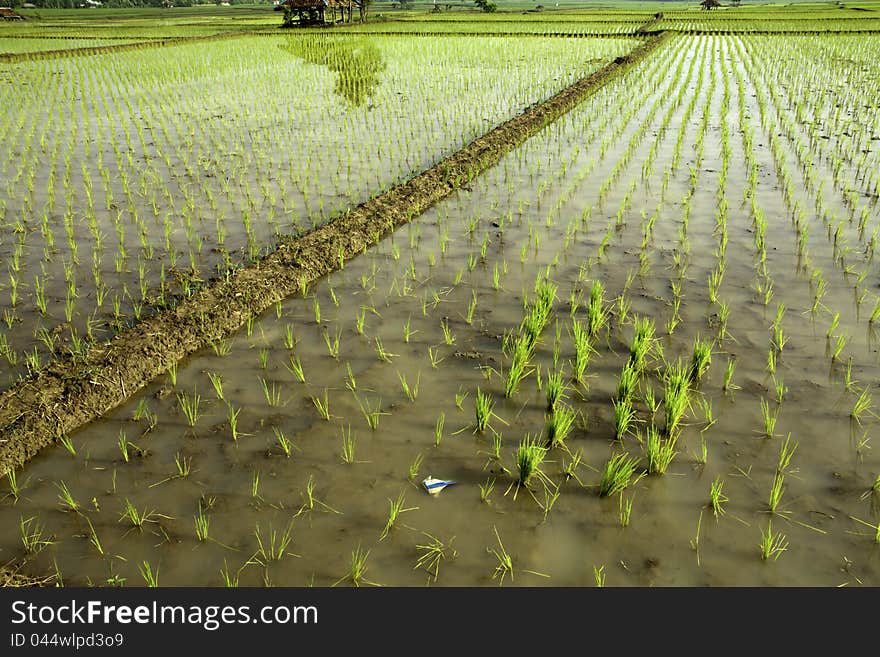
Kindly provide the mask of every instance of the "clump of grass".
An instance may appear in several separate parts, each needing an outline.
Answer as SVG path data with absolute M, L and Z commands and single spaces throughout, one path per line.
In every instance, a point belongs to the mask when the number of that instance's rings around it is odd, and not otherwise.
M 428 573 L 429 578 L 436 582 L 439 575 L 439 568 L 441 563 L 444 559 L 457 557 L 457 553 L 452 547 L 453 537 L 445 544 L 437 538 L 425 532 L 422 533 L 429 539 L 429 543 L 417 544 L 416 547 L 420 554 L 416 562 L 415 569 L 421 568 Z
M 677 362 L 675 366 L 667 368 L 665 374 L 663 403 L 665 419 L 665 433 L 667 437 L 675 434 L 679 427 L 686 411 L 689 407 L 690 379 L 689 375 L 681 363 Z
M 552 448 L 558 447 L 562 445 L 574 426 L 577 415 L 574 410 L 563 404 L 547 416 L 545 428 L 547 439 L 547 444 Z
M 518 446 L 516 454 L 516 461 L 518 474 L 517 485 L 527 487 L 534 476 L 539 476 L 543 475 L 540 468 L 546 454 L 547 448 L 541 445 L 537 437 L 533 437 L 526 435 Z
M 679 434 L 676 433 L 669 437 L 663 439 L 660 433 L 653 425 L 649 425 L 646 432 L 645 439 L 645 446 L 648 463 L 648 472 L 652 474 L 664 474 L 676 455 L 675 449 Z
M 777 560 L 788 547 L 788 543 L 785 535 L 780 532 L 774 534 L 772 530 L 772 521 L 768 520 L 767 531 L 761 530 L 761 541 L 759 545 L 762 560 L 766 561 L 772 559 Z
M 154 571 L 149 561 L 144 560 L 137 567 L 148 588 L 158 588 L 158 583 L 159 567 L 157 566 Z
M 345 427 L 341 431 L 342 444 L 341 453 L 342 461 L 347 464 L 354 464 L 356 461 L 355 454 L 356 444 L 356 440 L 351 431 L 351 426 L 349 424 L 346 431 Z
M 634 329 L 634 334 L 630 349 L 630 358 L 629 362 L 636 372 L 643 372 L 647 364 L 647 360 L 654 348 L 656 342 L 655 333 L 655 328 L 653 320 L 649 318 L 635 317 L 633 321 Z
M 265 536 L 258 523 L 254 532 L 257 542 L 257 550 L 253 558 L 257 563 L 263 566 L 267 566 L 270 562 L 283 560 L 284 556 L 289 555 L 288 549 L 292 540 L 293 521 L 291 520 L 285 528 L 286 529 L 280 531 L 272 526 Z
M 64 481 L 54 484 L 58 490 L 58 499 L 59 503 L 63 509 L 77 513 L 78 513 L 82 510 L 82 506 L 75 498 Z
M 547 411 L 551 413 L 556 410 L 558 404 L 566 398 L 566 386 L 563 373 L 560 369 L 547 375 L 546 388 Z
M 717 519 L 719 517 L 725 513 L 724 504 L 728 502 L 729 498 L 722 493 L 723 485 L 723 481 L 720 475 L 715 477 L 710 488 L 710 495 L 709 506 Z
M 489 426 L 489 422 L 493 414 L 494 403 L 489 394 L 485 393 L 478 387 L 475 398 L 475 429 L 479 432 L 483 432 Z
M 320 416 L 327 421 L 331 420 L 331 415 L 329 409 L 329 401 L 328 390 L 326 387 L 324 390 L 323 398 L 312 396 L 311 399 Z
M 613 405 L 615 437 L 619 440 L 623 439 L 637 420 L 636 413 L 629 399 L 614 400 Z
M 395 524 L 402 513 L 418 509 L 418 507 L 405 507 L 405 491 L 401 491 L 396 500 L 389 499 L 390 506 L 388 519 L 379 539 L 380 541 L 385 539 Z
M 872 409 L 872 398 L 867 385 L 861 392 L 854 404 L 850 416 L 851 418 L 861 425 L 861 421 L 862 415 L 867 414 L 876 417 L 876 415 Z
M 639 373 L 634 364 L 630 361 L 625 364 L 621 372 L 616 389 L 616 399 L 619 401 L 630 401 L 635 392 L 639 379 Z
M 629 526 L 635 494 L 632 495 L 632 496 L 625 500 L 625 495 L 621 495 L 619 499 L 619 519 L 621 527 L 625 528 Z
M 625 452 L 618 452 L 607 461 L 603 469 L 599 486 L 599 496 L 606 497 L 625 490 L 631 484 L 631 480 L 635 474 L 639 460 Z M 641 478 L 640 474 L 632 483 Z
M 370 554 L 370 550 L 365 550 L 359 545 L 351 554 L 349 568 L 349 572 L 332 586 L 335 586 L 344 581 L 350 580 L 355 587 L 359 587 L 363 584 L 378 586 L 378 584 L 366 579 L 366 573 L 368 568 L 367 563 Z
M 773 438 L 779 411 L 779 406 L 776 406 L 771 412 L 770 405 L 763 397 L 760 401 L 761 412 L 763 423 L 763 435 L 768 438 Z
M 22 517 L 19 525 L 21 541 L 26 554 L 32 556 L 37 554 L 55 542 L 52 538 L 44 534 L 45 528 L 35 515 L 26 519 Z
M 591 338 L 596 338 L 607 324 L 609 311 L 605 304 L 604 295 L 604 287 L 601 281 L 595 281 L 591 288 L 589 302 L 587 306 L 587 323 L 589 334 Z
M 711 363 L 711 343 L 698 336 L 694 339 L 690 370 L 690 379 L 691 383 L 696 383 L 700 381 L 703 375 L 708 369 Z
M 293 443 L 290 438 L 288 438 L 282 430 L 277 427 L 273 427 L 273 431 L 276 438 L 276 441 L 282 452 L 286 458 L 291 458 L 293 447 Z
M 488 550 L 496 557 L 498 564 L 493 572 L 492 579 L 500 577 L 499 586 L 503 584 L 504 579 L 508 574 L 512 580 L 514 577 L 514 571 L 511 557 L 504 547 L 496 527 L 493 528 L 498 544 L 498 549 L 492 548 Z
M 444 426 L 445 422 L 445 413 L 441 412 L 436 421 L 435 426 L 435 446 L 439 447 L 442 439 Z
M 201 398 L 194 388 L 192 399 L 184 392 L 177 393 L 177 397 L 180 409 L 184 415 L 190 427 L 194 427 L 200 416 L 199 410 Z

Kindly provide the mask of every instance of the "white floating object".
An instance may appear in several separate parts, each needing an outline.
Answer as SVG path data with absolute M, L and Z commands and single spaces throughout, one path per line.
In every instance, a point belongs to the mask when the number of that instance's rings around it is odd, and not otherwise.
M 438 495 L 444 488 L 458 482 L 447 480 L 442 480 L 428 476 L 422 483 L 428 493 L 432 495 Z

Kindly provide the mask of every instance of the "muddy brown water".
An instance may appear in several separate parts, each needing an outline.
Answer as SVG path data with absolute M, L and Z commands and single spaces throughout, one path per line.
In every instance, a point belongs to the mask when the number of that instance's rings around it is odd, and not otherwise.
M 877 419 L 863 415 L 861 426 L 848 417 L 856 395 L 845 388 L 841 363 L 831 364 L 825 334 L 832 314 L 841 313 L 837 333 L 851 335 L 843 357 L 852 355 L 858 387 L 877 381 L 876 341 L 828 242 L 821 218 L 810 214 L 809 257 L 829 281 L 824 309 L 812 315 L 813 289 L 796 253 L 794 230 L 759 115 L 756 70 L 735 37 L 679 38 L 505 158 L 498 166 L 314 287 L 306 298 L 290 299 L 232 339 L 228 355 L 202 352 L 180 364 L 175 385 L 166 376 L 116 411 L 72 436 L 76 457 L 59 447 L 45 451 L 19 472 L 20 500 L 0 503 L 0 560 L 25 558 L 25 572 L 60 571 L 66 583 L 106 585 L 114 576 L 141 585 L 138 565 L 149 561 L 163 585 L 221 585 L 224 568 L 244 585 L 331 585 L 344 579 L 354 549 L 369 550 L 365 581 L 388 585 L 424 585 L 426 573 L 414 567 L 429 534 L 454 548 L 441 565 L 437 585 L 494 585 L 499 583 L 496 530 L 514 565 L 504 584 L 588 586 L 603 565 L 607 585 L 880 585 L 880 556 L 871 531 L 852 517 L 877 525 L 877 497 L 865 494 L 880 470 L 880 460 L 869 442 Z M 632 334 L 632 315 L 653 317 L 666 359 L 688 358 L 695 336 L 716 337 L 705 278 L 715 265 L 722 119 L 730 129 L 726 271 L 719 295 L 731 307 L 727 338 L 714 346 L 711 367 L 694 394 L 711 402 L 716 422 L 707 428 L 695 403 L 678 444 L 678 454 L 666 474 L 645 477 L 622 493 L 634 502 L 628 527 L 619 521 L 620 495 L 598 497 L 599 470 L 614 451 L 624 449 L 646 461 L 635 435 L 614 441 L 611 402 Z M 561 365 L 575 356 L 569 332 L 569 295 L 601 279 L 609 301 L 624 293 L 631 304 L 629 320 L 619 323 L 616 313 L 588 369 L 588 387 L 568 390 L 568 402 L 587 419 L 566 440 L 567 450 L 548 451 L 543 469 L 561 493 L 548 513 L 541 485 L 513 493 L 514 450 L 522 437 L 543 431 L 546 400 L 533 372 L 510 400 L 503 397 L 502 335 L 518 326 L 536 278 L 546 272 L 558 288 L 553 317 L 534 356 L 544 382 L 552 365 L 557 321 Z M 755 249 L 749 205 L 741 202 L 748 187 L 747 155 L 739 131 L 747 123 L 755 133 L 756 201 L 768 218 L 766 264 L 775 292 L 766 308 L 755 292 Z M 683 276 L 681 322 L 672 335 L 665 335 L 677 273 L 673 262 L 705 109 L 709 110 L 688 228 L 689 265 Z M 760 399 L 778 405 L 765 362 L 777 303 L 784 302 L 786 343 L 775 373 L 787 386 L 773 439 L 761 436 Z M 767 513 L 768 496 L 782 440 L 789 432 L 797 444 L 778 513 Z M 473 432 L 474 400 L 478 388 L 492 395 L 497 416 L 490 424 L 502 436 L 501 460 L 493 460 L 491 435 Z M 25 555 L 18 534 L 20 520 L 34 517 L 56 541 L 34 556 Z M 789 544 L 777 560 L 762 561 L 757 547 L 769 523 Z M 258 534 L 265 545 L 289 528 L 292 540 L 283 558 L 260 565 Z M 125 499 L 156 514 L 141 532 L 120 518 Z M 291 353 L 283 342 L 291 325 L 307 382 L 299 383 L 285 367 Z M 638 275 L 645 211 L 658 216 L 646 256 L 649 269 Z M 728 501 L 718 519 L 707 506 L 710 483 L 720 475 Z M 176 396 L 201 396 L 200 419 L 189 428 Z M 432 498 L 418 484 L 428 474 L 459 482 Z M 390 505 L 402 493 L 409 508 L 381 541 Z M 81 513 L 64 512 L 57 501 L 62 481 L 82 506 Z M 342 462 L 342 431 L 350 426 L 355 442 L 354 464 Z M 193 522 L 201 504 L 209 521 L 209 541 L 198 541 Z M 727 357 L 736 357 L 735 392 L 721 391 Z M 601 204 L 598 194 L 636 135 L 627 164 L 619 170 Z M 117 442 L 121 432 L 144 453 L 124 462 Z M 578 449 L 584 455 L 577 482 L 561 473 Z M 803 207 L 813 208 L 811 193 L 793 170 L 794 187 Z M 645 100 L 630 117 L 618 106 L 638 90 Z M 278 385 L 280 405 L 268 405 L 259 379 Z M 377 430 L 370 429 L 359 404 L 381 409 Z M 327 390 L 331 419 L 321 419 L 313 402 Z M 324 333 L 341 336 L 339 358 L 329 356 Z M 220 374 L 226 403 L 217 399 L 207 373 Z M 227 402 L 238 411 L 238 441 L 231 437 Z M 399 376 L 420 387 L 414 403 L 404 395 Z M 843 211 L 830 177 L 824 203 Z M 191 474 L 177 478 L 174 458 L 191 460 Z M 673 168 L 674 145 L 683 121 L 682 160 Z M 743 76 L 746 114 L 740 117 L 736 76 Z M 293 442 L 289 459 L 277 445 L 276 429 Z M 796 154 L 780 128 L 779 149 L 793 162 Z M 729 114 L 721 116 L 724 75 L 729 76 Z M 663 396 L 656 370 L 641 381 Z M 157 421 L 131 419 L 141 403 Z M 435 446 L 435 422 L 445 413 L 443 439 Z M 641 166 L 655 142 L 656 158 L 645 176 Z M 598 249 L 610 225 L 612 240 L 601 260 Z M 480 485 L 495 480 L 488 502 L 481 501 Z M 622 127 L 602 158 L 598 144 Z M 393 357 L 386 363 L 377 356 L 376 338 Z M 103 556 L 89 541 L 89 522 L 100 540 Z M 455 334 L 455 344 L 445 345 L 441 321 Z M 409 467 L 420 454 L 423 460 L 413 481 Z M 618 229 L 616 216 L 634 180 Z M 470 322 L 466 321 L 473 292 L 478 300 Z M 355 319 L 366 306 L 362 336 Z M 259 473 L 258 498 L 252 495 L 254 472 Z M 356 391 L 346 388 L 349 364 Z M 643 429 L 649 414 L 638 404 Z M 441 361 L 432 368 L 429 347 Z

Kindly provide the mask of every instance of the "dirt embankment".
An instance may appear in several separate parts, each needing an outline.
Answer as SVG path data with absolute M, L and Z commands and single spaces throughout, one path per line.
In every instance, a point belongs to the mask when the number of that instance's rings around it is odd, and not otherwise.
M 649 38 L 631 52 L 483 135 L 429 169 L 301 237 L 282 240 L 274 251 L 253 265 L 229 272 L 225 278 L 214 280 L 175 307 L 144 320 L 106 343 L 94 345 L 83 359 L 76 362 L 69 359 L 55 361 L 33 378 L 19 383 L 0 395 L 0 473 L 20 467 L 47 445 L 113 409 L 181 359 L 239 329 L 249 319 L 339 267 L 341 262 L 357 255 L 499 161 L 501 157 L 571 109 L 600 86 L 634 66 L 672 35 L 665 34 Z

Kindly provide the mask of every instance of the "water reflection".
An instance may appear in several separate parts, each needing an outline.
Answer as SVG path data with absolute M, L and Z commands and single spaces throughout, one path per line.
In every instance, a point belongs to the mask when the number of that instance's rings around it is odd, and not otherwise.
M 337 74 L 334 92 L 354 106 L 361 106 L 380 83 L 379 76 L 386 66 L 380 50 L 367 38 L 338 38 L 319 35 L 290 37 L 286 44 L 281 47 L 294 55 L 312 63 L 323 65 Z

